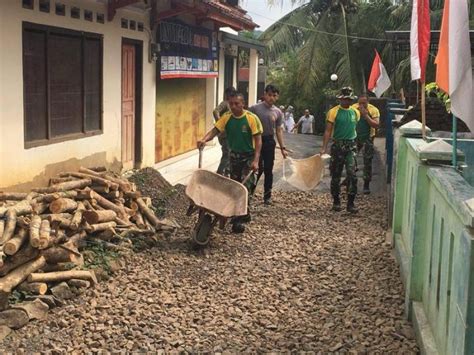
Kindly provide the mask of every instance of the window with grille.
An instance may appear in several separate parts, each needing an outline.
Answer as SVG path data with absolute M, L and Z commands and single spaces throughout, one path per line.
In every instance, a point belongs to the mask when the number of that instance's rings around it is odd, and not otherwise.
M 23 23 L 24 112 L 25 138 L 25 147 L 29 147 L 48 144 L 89 135 L 101 133 L 102 123 L 102 36 L 98 34 L 80 32 L 59 28 L 28 23 Z

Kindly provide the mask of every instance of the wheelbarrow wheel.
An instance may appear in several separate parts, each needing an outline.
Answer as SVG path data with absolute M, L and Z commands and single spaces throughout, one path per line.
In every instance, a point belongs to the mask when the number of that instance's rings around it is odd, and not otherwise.
M 210 236 L 213 226 L 212 216 L 208 214 L 204 214 L 198 223 L 194 232 L 193 238 L 195 243 L 201 246 L 207 245 L 208 241 L 209 243 Z

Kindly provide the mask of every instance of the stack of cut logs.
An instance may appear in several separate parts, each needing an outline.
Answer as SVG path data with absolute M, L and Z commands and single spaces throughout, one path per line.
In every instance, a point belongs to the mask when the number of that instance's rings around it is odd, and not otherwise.
M 78 172 L 67 172 L 51 179 L 49 187 L 33 189 L 31 193 L 20 193 L 0 192 L 0 310 L 8 309 L 8 297 L 15 288 L 33 294 L 44 295 L 52 285 L 65 281 L 76 286 L 86 286 L 97 281 L 94 272 L 80 269 L 84 262 L 79 250 L 84 244 L 86 237 L 107 243 L 136 235 L 153 235 L 157 233 L 168 234 L 175 230 L 177 226 L 173 221 L 158 219 L 151 208 L 151 200 L 142 196 L 133 183 L 101 168 L 88 169 L 80 168 Z

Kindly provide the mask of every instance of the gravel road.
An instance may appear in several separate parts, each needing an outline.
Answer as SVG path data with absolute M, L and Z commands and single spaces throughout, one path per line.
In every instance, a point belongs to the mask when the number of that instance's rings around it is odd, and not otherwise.
M 186 204 L 184 198 L 175 199 L 169 210 L 184 227 L 175 235 L 161 242 L 154 248 L 121 257 L 122 266 L 110 280 L 101 283 L 62 307 L 51 311 L 46 321 L 34 321 L 8 337 L 0 346 L 7 352 L 55 351 L 59 352 L 114 351 L 244 352 L 291 351 L 413 353 L 418 352 L 412 328 L 403 317 L 404 293 L 397 266 L 385 239 L 385 203 L 382 197 L 362 197 L 359 201 L 360 213 L 356 216 L 330 212 L 330 203 L 327 193 L 275 192 L 275 206 L 267 207 L 259 204 L 253 208 L 253 219 L 244 235 L 235 235 L 225 231 L 216 231 L 210 245 L 205 250 L 194 250 L 188 241 L 193 221 L 184 215 Z

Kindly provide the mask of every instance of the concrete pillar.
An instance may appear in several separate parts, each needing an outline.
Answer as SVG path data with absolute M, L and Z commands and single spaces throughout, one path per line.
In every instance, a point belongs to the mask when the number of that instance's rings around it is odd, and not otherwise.
M 249 66 L 249 77 L 248 100 L 248 105 L 250 106 L 256 104 L 257 100 L 257 95 L 258 73 L 258 52 L 254 49 L 250 49 Z
M 238 89 L 238 62 L 237 58 L 234 58 L 233 61 L 233 67 L 234 71 L 232 85 L 234 88 Z M 238 49 L 237 52 L 238 54 Z
M 225 49 L 223 44 L 220 48 L 219 53 L 219 66 L 218 81 L 217 102 L 221 102 L 223 99 L 225 87 L 224 74 L 225 76 Z

